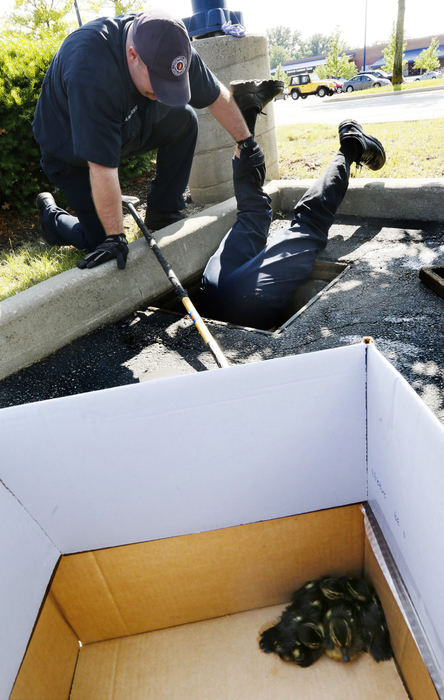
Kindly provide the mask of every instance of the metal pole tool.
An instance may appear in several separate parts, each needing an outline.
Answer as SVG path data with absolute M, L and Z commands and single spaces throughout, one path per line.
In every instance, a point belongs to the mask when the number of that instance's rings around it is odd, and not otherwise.
M 211 352 L 219 367 L 224 368 L 230 365 L 216 341 L 211 334 L 202 318 L 189 297 L 187 292 L 180 282 L 170 264 L 163 254 L 159 247 L 155 238 L 138 214 L 134 205 L 140 201 L 137 197 L 122 195 L 122 201 L 126 206 L 139 227 L 177 294 L 198 331 Z

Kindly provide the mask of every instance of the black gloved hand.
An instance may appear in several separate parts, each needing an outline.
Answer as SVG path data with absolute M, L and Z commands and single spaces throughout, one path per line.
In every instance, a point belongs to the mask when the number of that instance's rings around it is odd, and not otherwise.
M 252 136 L 251 136 L 244 140 L 237 142 L 240 152 L 240 160 L 244 167 L 244 174 L 247 174 L 247 169 L 250 170 L 255 182 L 257 182 L 260 186 L 264 185 L 266 170 L 264 153 Z
M 128 246 L 126 237 L 124 233 L 107 236 L 102 243 L 97 246 L 95 250 L 87 254 L 77 265 L 80 269 L 91 268 L 99 265 L 116 257 L 117 262 L 117 266 L 120 270 L 125 268 L 128 251 Z

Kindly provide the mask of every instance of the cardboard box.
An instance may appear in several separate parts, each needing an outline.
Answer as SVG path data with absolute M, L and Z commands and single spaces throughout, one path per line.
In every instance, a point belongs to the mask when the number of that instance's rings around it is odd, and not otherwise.
M 442 535 L 444 531 L 444 432 L 439 422 L 373 345 L 364 344 L 123 387 L 1 410 L 0 415 L 2 458 L 0 470 L 0 554 L 3 563 L 0 581 L 0 697 L 16 700 L 178 698 L 182 699 L 407 697 L 403 681 L 411 696 L 420 700 L 442 696 L 444 677 L 443 634 L 444 624 Z M 276 620 L 292 591 L 309 578 L 329 573 L 368 574 L 379 592 L 388 619 L 396 661 L 376 664 L 367 653 L 351 664 L 338 664 L 324 656 L 310 669 L 296 668 L 258 650 L 259 633 Z

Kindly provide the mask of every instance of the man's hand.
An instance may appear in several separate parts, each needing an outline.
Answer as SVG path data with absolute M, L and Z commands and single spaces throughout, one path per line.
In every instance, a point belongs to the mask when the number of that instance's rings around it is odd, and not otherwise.
M 250 171 L 255 181 L 262 187 L 264 183 L 266 171 L 265 158 L 262 150 L 252 136 L 237 143 L 240 154 L 240 161 L 241 162 L 245 176 Z
M 80 269 L 91 268 L 97 266 L 110 260 L 116 258 L 117 262 L 117 266 L 120 270 L 125 268 L 128 251 L 128 246 L 126 236 L 122 234 L 107 236 L 103 242 L 97 246 L 95 250 L 87 254 L 77 265 Z

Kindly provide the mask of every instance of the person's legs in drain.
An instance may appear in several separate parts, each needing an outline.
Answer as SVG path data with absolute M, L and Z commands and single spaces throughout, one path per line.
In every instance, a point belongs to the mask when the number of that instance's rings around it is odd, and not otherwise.
M 342 123 L 339 128 L 341 148 L 319 179 L 300 200 L 294 210 L 294 218 L 290 227 L 273 235 L 255 255 L 240 257 L 238 266 L 231 264 L 224 275 L 223 244 L 212 264 L 218 264 L 217 273 L 211 280 L 214 297 L 218 304 L 219 317 L 243 325 L 250 325 L 266 329 L 279 324 L 287 311 L 292 294 L 310 275 L 315 258 L 327 243 L 328 232 L 338 208 L 347 190 L 351 162 L 365 163 L 375 170 L 381 168 L 385 161 L 385 152 L 380 142 L 364 133 L 357 123 L 348 121 Z
M 205 314 L 220 320 L 234 320 L 237 294 L 235 286 L 230 279 L 232 275 L 250 260 L 256 257 L 266 244 L 272 216 L 271 201 L 268 195 L 263 191 L 262 186 L 265 175 L 265 166 L 262 151 L 253 148 L 252 150 L 236 150 L 233 160 L 233 181 L 238 210 L 236 222 L 222 241 L 214 255 L 209 259 L 203 274 L 198 304 Z M 236 82 L 233 91 L 236 100 L 236 93 L 242 97 L 239 105 L 245 118 L 248 117 L 250 131 L 254 133 L 256 120 L 264 105 L 281 91 L 281 81 L 260 81 Z

